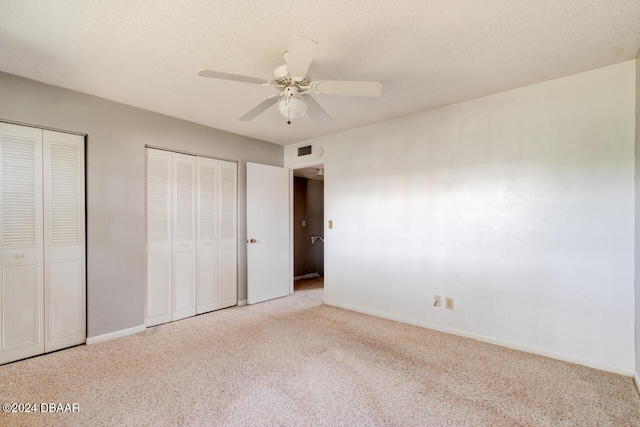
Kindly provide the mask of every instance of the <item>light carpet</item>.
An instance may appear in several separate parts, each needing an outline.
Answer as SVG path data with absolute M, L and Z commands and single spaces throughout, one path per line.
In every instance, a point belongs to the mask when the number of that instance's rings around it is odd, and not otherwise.
M 306 280 L 292 296 L 255 305 L 231 308 L 147 329 L 138 334 L 88 346 L 80 346 L 34 358 L 0 366 L 0 403 L 45 403 L 78 403 L 80 413 L 0 413 L 0 425 L 7 426 L 167 426 L 182 425 L 213 426 L 615 426 L 640 426 L 640 399 L 632 379 L 598 370 L 323 305 L 321 281 Z

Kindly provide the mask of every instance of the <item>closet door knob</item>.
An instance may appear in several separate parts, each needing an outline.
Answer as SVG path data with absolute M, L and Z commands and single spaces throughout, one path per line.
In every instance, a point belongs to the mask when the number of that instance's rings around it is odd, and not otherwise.
M 255 239 L 250 239 L 249 243 L 250 242 L 251 243 L 255 243 L 258 241 Z
M 16 255 L 16 257 L 21 259 L 24 258 L 25 255 L 22 253 L 20 253 Z

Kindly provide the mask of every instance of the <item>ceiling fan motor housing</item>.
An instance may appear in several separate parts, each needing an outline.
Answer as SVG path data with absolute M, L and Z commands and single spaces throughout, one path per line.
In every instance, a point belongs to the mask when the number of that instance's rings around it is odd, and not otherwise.
M 278 67 L 273 71 L 272 76 L 273 85 L 280 91 L 284 91 L 287 87 L 294 86 L 298 88 L 299 92 L 303 92 L 310 86 L 311 82 L 311 78 L 309 74 L 302 78 L 294 78 L 289 74 L 287 68 L 286 64 Z

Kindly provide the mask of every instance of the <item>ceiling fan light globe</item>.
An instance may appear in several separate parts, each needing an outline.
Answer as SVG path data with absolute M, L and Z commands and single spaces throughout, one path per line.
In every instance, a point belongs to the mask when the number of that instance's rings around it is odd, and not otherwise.
M 278 106 L 280 112 L 282 116 L 291 120 L 299 119 L 305 115 L 307 111 L 307 105 L 303 100 L 293 97 L 289 99 L 284 99 L 280 101 Z

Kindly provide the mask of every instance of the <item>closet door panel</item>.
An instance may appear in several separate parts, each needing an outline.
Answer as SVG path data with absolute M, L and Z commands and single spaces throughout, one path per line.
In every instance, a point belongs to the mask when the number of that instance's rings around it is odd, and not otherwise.
M 193 250 L 189 249 L 184 250 L 178 249 L 174 251 L 174 276 L 175 284 L 174 289 L 173 312 L 173 316 L 172 320 L 177 320 L 195 315 L 195 287 L 191 285 L 195 282 L 195 274 L 193 262 L 194 258 Z
M 86 336 L 85 329 L 86 321 L 85 309 L 86 305 L 85 240 L 84 137 L 81 136 L 44 130 L 43 134 L 44 164 L 44 238 L 45 332 L 45 351 L 52 351 L 85 342 Z
M 146 244 L 146 291 L 145 324 L 151 326 L 171 321 L 172 317 L 172 300 L 173 216 L 172 198 L 173 176 L 173 166 L 172 153 L 160 150 L 146 149 L 147 187 L 147 221 Z
M 218 309 L 218 250 L 217 246 L 218 224 L 218 197 L 219 193 L 218 160 L 198 157 L 197 162 L 197 313 L 199 314 Z
M 220 283 L 219 292 L 219 303 L 218 308 L 222 309 L 233 306 L 237 304 L 237 245 L 221 245 L 219 248 L 219 265 L 221 265 L 219 279 Z
M 198 248 L 197 263 L 197 314 L 205 313 L 214 310 L 218 308 L 218 289 L 217 284 L 218 280 L 217 273 L 217 249 L 214 247 L 205 247 L 203 248 Z
M 85 342 L 85 306 L 85 286 L 83 260 L 81 256 L 75 259 L 48 261 L 46 265 L 45 274 L 47 278 L 45 285 L 47 287 L 45 311 L 45 352 L 56 350 Z
M 218 247 L 219 283 L 219 304 L 218 308 L 226 308 L 237 304 L 237 243 L 238 239 L 237 230 L 237 164 L 232 162 L 219 161 L 220 180 L 220 211 Z
M 173 253 L 173 311 L 172 320 L 176 320 L 196 314 L 196 157 L 177 153 L 173 153 L 174 208 Z
M 42 130 L 38 129 L 8 124 L 0 123 L 0 364 L 39 354 L 44 353 L 43 300 L 42 192 Z
M 40 262 L 26 262 L 12 265 L 7 263 L 0 266 L 0 289 L 2 297 L 2 303 L 0 309 L 2 316 L 0 323 L 2 327 L 2 340 L 0 350 L 0 364 L 44 353 L 44 346 L 42 322 L 42 291 L 40 267 Z
M 172 260 L 171 254 L 153 253 L 147 253 L 146 262 L 146 275 L 147 279 L 146 294 L 145 323 L 147 326 L 151 326 L 171 321 L 172 306 L 171 301 Z

